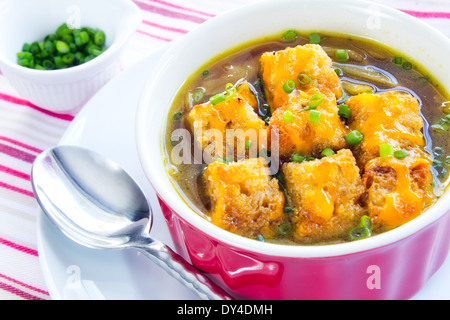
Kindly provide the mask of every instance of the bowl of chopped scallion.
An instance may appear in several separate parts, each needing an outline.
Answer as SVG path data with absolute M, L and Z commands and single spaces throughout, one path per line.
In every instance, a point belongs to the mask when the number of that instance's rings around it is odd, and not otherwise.
M 63 0 L 56 1 L 52 0 L 4 0 L 0 5 L 0 71 L 22 97 L 39 107 L 58 113 L 77 113 L 86 102 L 108 81 L 120 70 L 120 55 L 127 41 L 136 30 L 142 19 L 141 12 L 131 0 L 110 1 L 106 0 L 79 0 L 75 1 Z

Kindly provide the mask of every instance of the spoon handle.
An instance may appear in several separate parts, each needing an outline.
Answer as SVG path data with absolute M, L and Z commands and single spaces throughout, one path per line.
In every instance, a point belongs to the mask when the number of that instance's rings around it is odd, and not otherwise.
M 170 248 L 162 243 L 154 239 L 145 236 L 142 240 L 134 244 L 134 247 L 138 249 L 142 252 L 155 263 L 161 267 L 169 274 L 179 281 L 184 285 L 194 291 L 201 298 L 205 300 L 233 300 L 226 292 L 207 277 L 199 270 L 184 259 Z

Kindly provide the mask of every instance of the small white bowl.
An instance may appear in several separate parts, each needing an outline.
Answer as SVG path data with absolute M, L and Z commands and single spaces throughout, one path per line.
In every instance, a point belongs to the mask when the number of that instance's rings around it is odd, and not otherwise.
M 138 7 L 130 0 L 57 0 L 5 0 L 0 3 L 0 69 L 11 84 L 23 97 L 39 107 L 58 113 L 75 113 L 108 81 L 120 70 L 119 57 L 123 48 L 142 20 L 142 14 Z M 55 70 L 35 70 L 17 65 L 17 53 L 21 51 L 23 44 L 42 40 L 45 36 L 54 32 L 65 21 L 69 26 L 88 27 L 104 30 L 106 37 L 107 50 L 95 59 L 81 65 L 65 69 Z

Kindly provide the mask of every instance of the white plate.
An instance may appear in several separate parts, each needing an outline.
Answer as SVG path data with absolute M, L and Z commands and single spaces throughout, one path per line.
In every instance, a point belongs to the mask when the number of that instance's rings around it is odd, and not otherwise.
M 54 299 L 197 299 L 197 297 L 141 254 L 133 250 L 111 251 L 104 251 L 85 248 L 67 239 L 39 210 L 38 215 L 38 251 L 45 279 L 50 295 Z M 135 113 L 142 88 L 148 76 L 167 47 L 163 47 L 148 56 L 109 82 L 83 109 L 74 120 L 61 140 L 60 144 L 79 145 L 96 151 L 107 156 L 120 164 L 132 175 L 145 191 L 152 207 L 154 220 L 151 235 L 172 247 L 170 236 L 155 195 L 140 166 L 135 145 L 134 129 Z M 413 299 L 450 299 L 450 256 L 440 269 Z

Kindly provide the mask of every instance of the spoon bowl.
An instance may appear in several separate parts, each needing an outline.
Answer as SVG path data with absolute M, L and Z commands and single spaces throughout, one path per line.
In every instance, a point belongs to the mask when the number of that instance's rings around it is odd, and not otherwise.
M 182 283 L 192 289 L 203 299 L 231 299 L 226 293 L 198 270 L 165 245 L 149 236 L 152 219 L 152 212 L 144 193 L 130 175 L 116 163 L 90 150 L 75 146 L 58 146 L 45 151 L 37 157 L 33 164 L 31 177 L 33 189 L 37 200 L 43 211 L 58 228 L 67 236 L 74 241 L 84 246 L 97 249 L 114 249 L 133 248 L 138 249 Z

